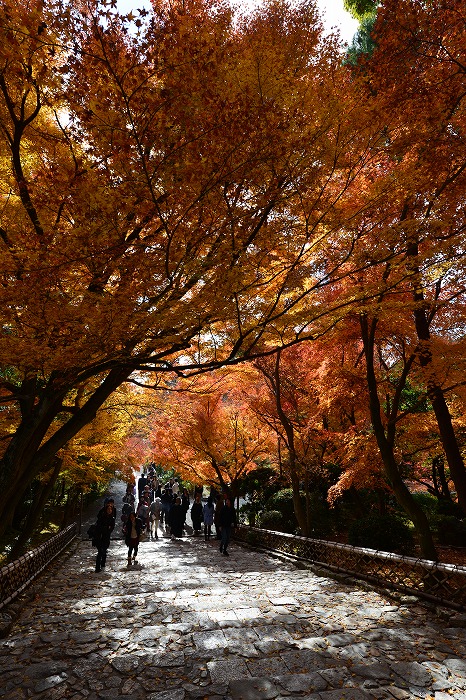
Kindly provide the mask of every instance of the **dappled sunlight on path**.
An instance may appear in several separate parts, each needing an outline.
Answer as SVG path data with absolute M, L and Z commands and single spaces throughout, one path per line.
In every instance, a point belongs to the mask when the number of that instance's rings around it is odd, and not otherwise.
M 307 697 L 316 700 L 362 700 L 366 698 L 433 698 L 437 700 L 466 699 L 466 629 L 446 627 L 437 617 L 412 600 L 396 602 L 379 593 L 338 582 L 297 568 L 292 564 L 232 544 L 230 557 L 221 556 L 216 541 L 193 536 L 176 541 L 161 536 L 158 541 L 140 543 L 139 565 L 126 567 L 126 548 L 122 540 L 112 540 L 105 571 L 93 573 L 95 551 L 87 540 L 80 542 L 67 560 L 62 560 L 37 599 L 22 614 L 9 637 L 1 641 L 0 670 L 3 674 L 0 695 L 11 700 L 31 698 L 70 699 L 185 700 L 192 698 L 251 700 Z

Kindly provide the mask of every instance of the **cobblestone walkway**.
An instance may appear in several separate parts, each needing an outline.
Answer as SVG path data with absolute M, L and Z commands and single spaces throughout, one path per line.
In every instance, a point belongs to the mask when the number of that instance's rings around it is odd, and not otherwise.
M 126 568 L 126 549 L 122 540 L 112 540 L 105 572 L 93 573 L 94 551 L 88 541 L 78 542 L 70 556 L 62 560 L 37 597 L 23 612 L 7 639 L 0 640 L 0 697 L 16 700 L 30 698 L 86 700 L 188 700 L 198 698 L 214 700 L 248 700 L 310 698 L 314 700 L 340 700 L 433 698 L 437 700 L 466 700 L 466 630 L 445 621 L 412 600 L 395 602 L 380 594 L 322 577 L 271 557 L 232 545 L 230 558 L 220 555 L 216 540 L 205 542 L 203 538 L 191 537 L 175 542 L 162 535 L 158 541 L 140 544 L 140 565 Z

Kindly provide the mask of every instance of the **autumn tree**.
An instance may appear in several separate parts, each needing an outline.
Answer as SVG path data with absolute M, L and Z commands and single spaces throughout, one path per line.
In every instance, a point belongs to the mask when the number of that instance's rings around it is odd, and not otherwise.
M 58 452 L 54 459 L 50 470 L 41 472 L 31 483 L 26 501 L 18 504 L 13 520 L 16 530 L 20 531 L 9 556 L 16 557 L 30 540 L 43 518 L 44 510 L 52 511 L 54 506 L 60 514 L 55 523 L 66 525 L 79 509 L 82 498 L 91 493 L 100 493 L 116 475 L 121 479 L 128 482 L 134 480 L 133 469 L 139 466 L 146 454 L 136 442 L 135 437 L 139 428 L 138 414 L 141 410 L 141 401 L 139 396 L 125 384 L 112 394 L 99 411 L 95 419 L 88 424 Z M 139 457 L 139 464 L 133 461 Z
M 264 424 L 268 425 L 276 434 L 283 453 L 283 473 L 291 484 L 295 514 L 302 533 L 308 537 L 315 524 L 311 503 L 311 492 L 317 493 L 322 487 L 326 491 L 327 483 L 332 480 L 326 468 L 326 463 L 331 462 L 331 443 L 329 425 L 331 420 L 319 378 L 325 358 L 318 340 L 311 343 L 303 343 L 285 350 L 280 350 L 273 356 L 256 360 L 254 364 L 260 377 L 250 397 L 250 408 Z M 304 491 L 305 505 L 301 497 Z
M 417 355 L 417 340 L 410 324 L 410 309 L 396 296 L 392 301 L 391 314 L 381 318 L 362 313 L 349 316 L 320 342 L 314 341 L 309 352 L 303 353 L 300 346 L 297 364 L 285 362 L 286 352 L 282 366 L 276 361 L 273 373 L 269 370 L 266 376 L 270 392 L 276 406 L 275 422 L 284 426 L 284 441 L 290 453 L 291 480 L 295 480 L 294 492 L 299 493 L 299 482 L 304 480 L 304 468 L 309 458 L 303 449 L 302 436 L 312 437 L 323 450 L 315 466 L 325 469 L 325 461 L 337 463 L 341 471 L 338 481 L 328 490 L 328 500 L 335 505 L 344 492 L 365 488 L 379 495 L 393 493 L 402 509 L 413 522 L 419 535 L 423 556 L 436 559 L 436 553 L 426 516 L 413 497 L 406 482 L 405 459 L 429 449 L 438 449 L 439 438 L 435 433 L 434 413 L 426 405 L 426 393 L 422 388 L 417 391 L 415 400 L 408 393 L 408 376 L 414 385 L 420 378 L 413 368 Z
M 238 495 L 238 485 L 247 474 L 263 461 L 271 457 L 271 433 L 249 410 L 243 393 L 247 386 L 247 372 L 243 370 L 232 373 L 199 378 L 184 385 L 172 386 L 159 400 L 151 422 L 154 460 L 163 467 L 172 468 L 190 483 L 215 485 L 219 490 L 230 493 L 234 496 Z
M 386 145 L 380 179 L 385 180 L 387 196 L 384 215 L 376 226 L 379 235 L 398 254 L 381 281 L 381 294 L 387 299 L 386 290 L 398 275 L 396 286 L 405 303 L 409 303 L 417 342 L 416 358 L 413 366 L 421 369 L 422 380 L 436 417 L 443 448 L 462 510 L 466 513 L 466 469 L 448 401 L 449 382 L 446 378 L 448 358 L 454 359 L 457 377 L 452 383 L 462 382 L 458 377 L 464 369 L 464 309 L 466 286 L 464 263 L 464 193 L 466 184 L 464 79 L 466 62 L 464 17 L 458 1 L 423 3 L 387 0 L 379 10 L 375 30 L 377 49 L 372 58 L 364 62 L 362 68 L 368 77 L 371 101 L 385 120 Z M 390 314 L 391 302 L 384 308 L 380 307 L 377 315 Z
M 289 6 L 282 2 L 268 3 L 246 19 L 236 18 L 227 6 L 200 0 L 178 3 L 154 2 L 150 16 L 120 16 L 98 0 L 44 3 L 7 0 L 0 7 L 0 152 L 2 215 L 0 235 L 2 331 L 0 336 L 1 398 L 6 410 L 0 480 L 0 529 L 6 528 L 30 480 L 51 469 L 56 454 L 87 425 L 111 394 L 135 372 L 183 372 L 235 362 L 298 333 L 310 334 L 312 321 L 328 312 L 319 305 L 319 289 L 329 285 L 355 245 L 351 237 L 338 240 L 338 207 L 353 216 L 349 194 L 371 153 L 369 144 L 381 137 L 372 130 L 332 37 L 322 38 L 315 7 L 308 3 Z M 315 295 L 302 324 L 304 300 Z

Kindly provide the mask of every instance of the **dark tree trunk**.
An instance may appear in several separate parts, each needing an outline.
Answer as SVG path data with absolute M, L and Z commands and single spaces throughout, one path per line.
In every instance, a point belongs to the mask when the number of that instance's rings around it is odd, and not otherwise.
M 444 451 L 450 471 L 451 478 L 454 484 L 461 508 L 466 515 L 466 469 L 455 434 L 449 409 L 442 389 L 431 377 L 427 383 L 427 392 L 435 414 Z M 429 347 L 430 335 L 425 312 L 421 309 L 415 310 L 416 328 L 421 348 L 419 357 L 421 366 L 426 369 L 431 363 L 433 358 Z
M 280 359 L 281 354 L 279 350 L 276 354 L 275 366 L 273 371 L 268 371 L 263 365 L 258 365 L 258 369 L 263 373 L 267 380 L 274 397 L 278 418 L 283 428 L 286 438 L 284 441 L 288 454 L 288 463 L 292 492 L 292 497 L 295 516 L 299 526 L 303 535 L 307 537 L 309 532 L 306 511 L 302 504 L 300 490 L 300 481 L 298 473 L 298 462 L 296 454 L 294 436 L 294 428 L 292 423 L 288 418 L 283 408 L 281 398 Z M 281 455 L 281 441 L 279 437 L 278 447 L 279 446 L 280 465 L 282 464 Z
M 464 514 L 466 515 L 466 469 L 454 430 L 450 413 L 443 390 L 433 374 L 429 373 L 427 381 L 427 393 L 432 405 L 435 414 L 444 451 L 450 471 L 451 478 L 455 485 L 459 504 Z M 431 347 L 430 322 L 427 309 L 417 264 L 417 258 L 419 253 L 417 240 L 413 240 L 408 249 L 408 255 L 411 260 L 410 267 L 413 273 L 413 281 L 414 317 L 416 333 L 419 341 L 419 361 L 422 368 L 428 368 L 432 365 L 433 357 Z
M 49 480 L 37 493 L 25 523 L 20 534 L 11 551 L 10 556 L 11 561 L 23 553 L 24 547 L 33 534 L 42 515 L 44 507 L 50 495 L 58 477 L 62 463 L 61 459 L 55 458 L 53 472 Z
M 294 513 L 302 534 L 304 537 L 308 537 L 309 533 L 305 507 L 303 506 L 300 489 L 300 481 L 295 471 L 291 471 L 292 498 L 293 502 Z
M 306 469 L 306 474 L 304 482 L 305 502 L 306 524 L 306 531 L 309 537 L 312 530 L 312 525 L 311 502 L 310 492 L 309 479 L 308 474 Z
M 385 432 L 381 415 L 381 408 L 378 393 L 377 381 L 374 368 L 374 342 L 376 325 L 376 319 L 369 325 L 367 316 L 361 316 L 361 326 L 366 364 L 367 381 L 370 403 L 370 411 L 372 424 L 382 460 L 385 475 L 398 502 L 413 523 L 419 538 L 421 553 L 424 558 L 434 561 L 438 559 L 435 547 L 427 518 L 424 512 L 414 499 L 402 479 L 394 454 L 394 427 L 391 428 L 391 434 L 389 440 Z
M 275 370 L 273 380 L 277 412 L 278 417 L 282 425 L 286 435 L 286 445 L 289 457 L 289 464 L 291 480 L 293 505 L 296 518 L 303 536 L 309 537 L 308 521 L 306 511 L 302 503 L 300 491 L 300 481 L 298 471 L 298 465 L 296 455 L 293 425 L 283 410 L 281 398 L 280 363 L 280 350 L 276 356 Z
M 117 369 L 110 372 L 82 407 L 78 410 L 49 438 L 43 442 L 48 431 L 59 414 L 63 414 L 62 401 L 72 386 L 58 392 L 52 381 L 42 393 L 40 400 L 24 415 L 21 423 L 6 450 L 3 458 L 0 462 L 0 536 L 7 530 L 11 523 L 16 508 L 25 489 L 37 475 L 51 464 L 58 450 L 62 447 L 95 417 L 97 411 L 111 394 L 131 373 L 127 370 Z
M 432 459 L 432 468 L 433 480 L 436 486 L 437 492 L 437 498 L 449 501 L 451 503 L 453 503 L 445 473 L 444 459 L 438 456 Z

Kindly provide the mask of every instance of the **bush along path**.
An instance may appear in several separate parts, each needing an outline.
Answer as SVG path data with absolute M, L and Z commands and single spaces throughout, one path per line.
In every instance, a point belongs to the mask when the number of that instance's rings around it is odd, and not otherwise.
M 211 700 L 253 700 L 307 697 L 317 700 L 413 699 L 462 700 L 466 698 L 466 631 L 462 626 L 464 615 L 443 611 L 443 618 L 411 598 L 394 601 L 383 594 L 297 569 L 294 565 L 232 544 L 229 558 L 220 554 L 217 541 L 192 536 L 175 542 L 161 532 L 158 541 L 140 543 L 139 565 L 128 567 L 124 541 L 112 539 L 105 572 L 94 573 L 95 549 L 84 539 L 46 580 L 40 593 L 23 610 L 8 637 L 0 641 L 0 697 L 16 700 L 34 698 L 84 700 L 186 700 L 204 698 Z

